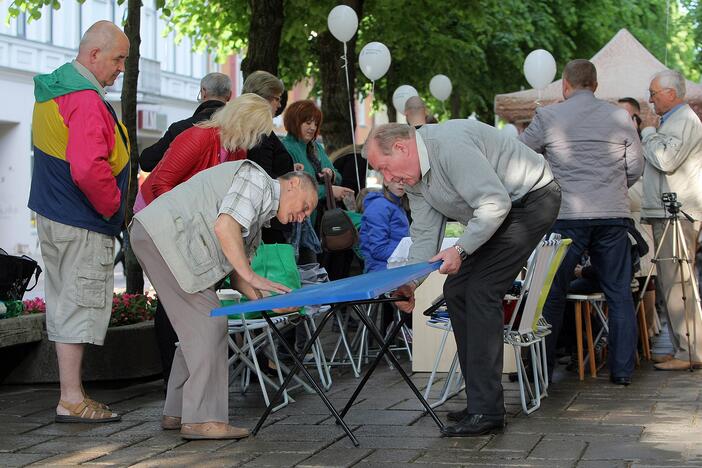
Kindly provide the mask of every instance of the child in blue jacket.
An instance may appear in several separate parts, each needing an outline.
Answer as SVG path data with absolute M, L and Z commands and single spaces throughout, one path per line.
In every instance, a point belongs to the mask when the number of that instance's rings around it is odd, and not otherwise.
M 409 233 L 409 222 L 402 203 L 402 198 L 404 194 L 404 188 L 402 182 L 384 182 L 383 192 L 370 192 L 363 201 L 364 209 L 360 233 L 360 246 L 364 259 L 365 264 L 364 273 L 387 269 L 387 261 L 403 237 L 407 237 Z

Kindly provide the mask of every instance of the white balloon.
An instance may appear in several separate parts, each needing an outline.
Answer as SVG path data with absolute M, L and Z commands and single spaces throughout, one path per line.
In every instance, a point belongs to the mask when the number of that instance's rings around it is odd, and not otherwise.
M 501 132 L 505 133 L 508 137 L 516 138 L 520 135 L 516 126 L 510 123 L 506 123 L 501 129 Z
M 331 10 L 328 16 L 328 29 L 336 39 L 342 42 L 346 42 L 352 38 L 356 32 L 358 25 L 358 18 L 356 13 L 351 7 L 344 5 L 338 5 Z
M 543 89 L 553 81 L 556 73 L 556 63 L 552 55 L 547 51 L 542 49 L 538 49 L 531 52 L 525 59 L 523 68 L 524 74 L 529 84 L 536 89 Z
M 409 85 L 400 85 L 395 91 L 392 96 L 393 106 L 395 107 L 396 111 L 404 115 L 405 106 L 407 99 L 413 96 L 417 96 L 418 94 L 417 90 L 413 87 Z
M 391 63 L 391 57 L 389 49 L 383 43 L 377 42 L 370 42 L 363 47 L 359 55 L 359 65 L 362 72 L 369 80 L 374 81 L 380 79 L 388 70 Z
M 441 101 L 446 100 L 450 96 L 452 89 L 452 84 L 450 79 L 446 75 L 440 74 L 436 74 L 430 81 L 429 87 L 431 94 L 437 99 Z

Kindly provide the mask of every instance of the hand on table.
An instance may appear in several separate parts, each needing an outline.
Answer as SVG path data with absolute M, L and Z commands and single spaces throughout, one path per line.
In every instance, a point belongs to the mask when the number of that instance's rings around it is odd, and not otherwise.
M 429 260 L 431 262 L 442 260 L 443 262 L 438 271 L 443 274 L 454 274 L 458 272 L 462 263 L 461 257 L 457 250 L 453 247 L 448 248 L 443 250 Z
M 409 299 L 406 301 L 399 301 L 394 303 L 400 311 L 407 313 L 411 313 L 415 306 L 415 302 L 414 291 L 416 288 L 415 284 L 410 283 L 400 287 L 391 294 L 396 297 L 406 297 Z
M 291 289 L 286 286 L 269 280 L 255 273 L 253 273 L 252 279 L 248 282 L 253 288 L 261 291 L 265 291 L 278 293 L 283 294 L 291 291 Z

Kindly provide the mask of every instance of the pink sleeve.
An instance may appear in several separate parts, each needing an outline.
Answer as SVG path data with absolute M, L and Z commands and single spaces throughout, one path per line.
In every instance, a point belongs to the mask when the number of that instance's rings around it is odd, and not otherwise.
M 56 99 L 60 113 L 68 130 L 66 153 L 66 159 L 69 164 L 72 178 L 77 187 L 83 192 L 97 212 L 106 218 L 110 218 L 119 210 L 121 194 L 108 159 L 115 142 L 114 137 L 115 122 L 99 96 L 92 89 L 72 93 Z

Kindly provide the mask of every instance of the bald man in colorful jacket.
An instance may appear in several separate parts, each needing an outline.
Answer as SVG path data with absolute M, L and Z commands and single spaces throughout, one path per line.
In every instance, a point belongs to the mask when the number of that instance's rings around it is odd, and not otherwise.
M 45 265 L 46 325 L 49 339 L 55 342 L 59 368 L 61 392 L 56 411 L 56 422 L 115 422 L 121 418 L 105 405 L 90 399 L 84 392 L 81 381 L 81 366 L 85 343 L 103 344 L 111 313 L 113 286 L 114 237 L 123 228 L 129 179 L 129 145 L 126 130 L 105 98 L 105 87 L 112 85 L 119 74 L 124 71 L 124 63 L 129 51 L 129 40 L 117 26 L 107 21 L 100 21 L 90 27 L 82 38 L 76 60 L 63 65 L 52 73 L 35 77 L 35 99 L 32 127 L 34 166 L 28 207 L 37 213 L 37 227 L 42 255 Z

